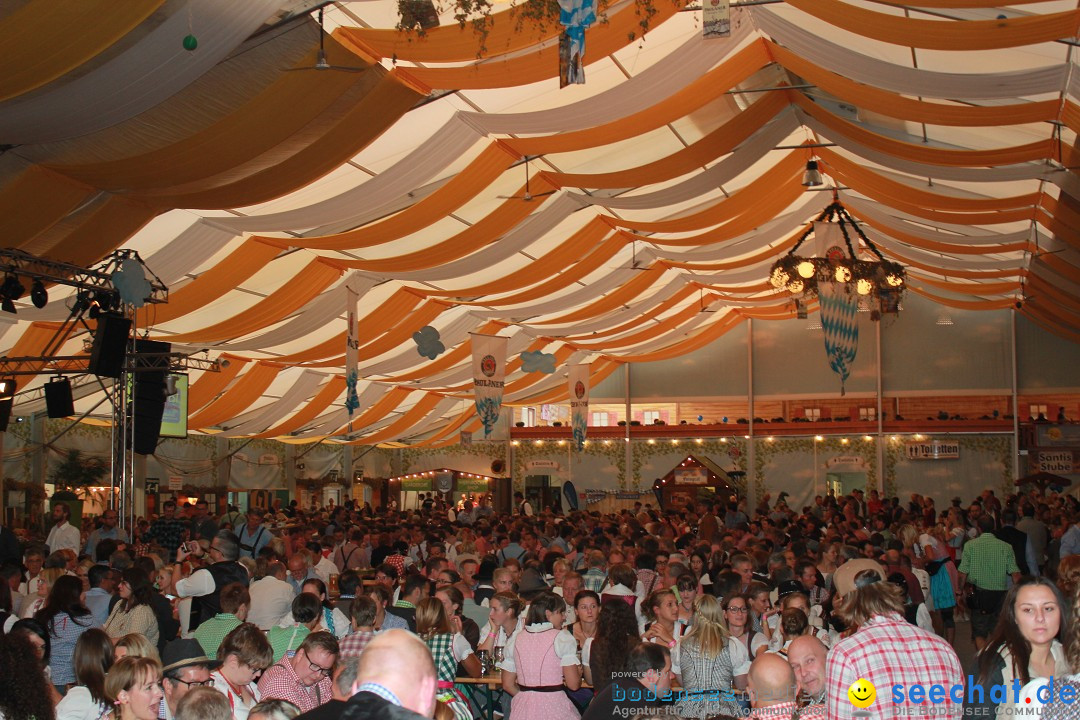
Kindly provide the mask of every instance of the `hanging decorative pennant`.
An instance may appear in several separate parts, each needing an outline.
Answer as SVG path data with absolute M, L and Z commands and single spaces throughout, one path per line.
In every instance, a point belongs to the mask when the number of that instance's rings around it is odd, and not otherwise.
M 584 66 L 585 42 L 585 30 L 596 21 L 596 0 L 559 0 L 560 10 L 560 23 L 567 28 L 560 36 L 559 56 L 560 62 L 560 88 L 572 84 L 585 84 Z
M 588 421 L 590 365 L 586 364 L 570 365 L 568 379 L 571 414 L 571 421 L 573 437 L 578 451 L 583 448 L 586 437 Z
M 729 37 L 731 28 L 729 0 L 704 0 L 702 7 L 703 11 L 703 39 L 712 39 Z
M 359 293 L 351 284 L 346 284 L 347 345 L 345 357 L 346 387 L 347 391 L 345 404 L 350 420 L 354 412 L 359 406 L 359 401 L 357 389 L 358 380 L 359 334 L 357 310 L 358 309 Z
M 526 351 L 521 353 L 520 358 L 522 371 L 528 373 L 537 372 L 545 374 L 551 374 L 555 372 L 555 366 L 556 358 L 554 354 L 549 353 L 545 353 L 539 351 Z
M 441 340 L 441 336 L 437 329 L 431 326 L 424 326 L 412 336 L 417 346 L 417 350 L 418 354 L 431 360 L 433 360 L 445 351 L 445 347 Z
M 471 334 L 471 340 L 473 359 L 473 378 L 475 403 L 478 416 L 484 425 L 485 437 L 490 434 L 499 417 L 503 395 L 508 338 L 499 336 Z

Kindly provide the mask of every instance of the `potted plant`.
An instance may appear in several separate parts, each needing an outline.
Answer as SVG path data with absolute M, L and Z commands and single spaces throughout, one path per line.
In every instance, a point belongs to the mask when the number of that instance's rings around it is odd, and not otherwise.
M 81 527 L 83 502 L 90 497 L 92 487 L 102 485 L 110 467 L 100 460 L 83 456 L 79 449 L 69 450 L 63 462 L 56 466 L 49 476 L 49 481 L 55 485 L 57 489 L 52 498 L 51 507 L 59 503 L 66 503 L 71 511 L 70 522 L 77 527 Z

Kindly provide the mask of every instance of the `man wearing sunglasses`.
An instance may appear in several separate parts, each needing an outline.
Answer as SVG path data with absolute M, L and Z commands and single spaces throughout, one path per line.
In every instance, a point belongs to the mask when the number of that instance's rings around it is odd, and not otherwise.
M 333 687 L 331 677 L 339 655 L 339 646 L 336 637 L 328 632 L 322 631 L 309 634 L 291 657 L 287 654 L 264 672 L 258 683 L 261 697 L 286 700 L 294 704 L 303 712 L 310 711 L 332 699 Z

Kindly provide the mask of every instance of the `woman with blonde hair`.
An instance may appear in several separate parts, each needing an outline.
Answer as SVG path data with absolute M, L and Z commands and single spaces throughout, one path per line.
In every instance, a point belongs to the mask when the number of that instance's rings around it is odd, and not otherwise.
M 416 632 L 430 649 L 436 670 L 439 691 L 436 698 L 448 706 L 459 720 L 471 720 L 471 712 L 462 692 L 454 686 L 458 665 L 461 664 L 467 674 L 472 677 L 479 677 L 482 672 L 481 665 L 461 631 L 461 618 L 457 616 L 448 616 L 442 602 L 436 598 L 424 598 L 416 607 Z
M 160 660 L 158 652 L 155 645 L 151 644 L 145 635 L 138 633 L 131 633 L 115 640 L 115 655 L 117 660 L 123 657 L 142 657 L 156 660 Z
M 28 619 L 33 618 L 36 613 L 45 607 L 48 596 L 53 585 L 58 579 L 66 575 L 66 571 L 62 568 L 48 568 L 41 571 L 38 577 L 38 582 L 36 594 L 36 598 L 31 602 L 24 609 L 21 614 L 22 619 Z
M 733 666 L 729 648 L 729 634 L 724 624 L 723 613 L 720 602 L 712 595 L 703 595 L 695 601 L 695 621 L 688 634 L 682 639 L 678 651 L 678 661 L 673 657 L 671 670 L 680 676 L 685 696 L 692 699 L 680 700 L 677 705 L 679 715 L 688 718 L 709 718 L 719 715 L 738 715 L 740 707 L 733 694 L 734 677 Z
M 114 706 L 112 720 L 157 720 L 163 693 L 161 686 L 162 672 L 161 664 L 155 659 L 144 657 L 125 657 L 120 659 L 110 668 L 105 681 L 105 690 L 106 700 Z

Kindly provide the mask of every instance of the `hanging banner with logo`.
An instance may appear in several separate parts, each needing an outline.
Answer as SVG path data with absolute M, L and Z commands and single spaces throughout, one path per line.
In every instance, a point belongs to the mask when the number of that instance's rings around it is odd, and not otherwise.
M 703 39 L 710 39 L 728 37 L 731 29 L 729 0 L 705 0 L 702 4 L 703 16 Z
M 588 421 L 590 364 L 577 364 L 569 367 L 568 379 L 572 430 L 574 441 L 578 450 L 583 448 L 586 437 Z
M 347 345 L 345 357 L 345 365 L 347 392 L 345 404 L 351 422 L 354 411 L 359 408 L 359 400 L 357 391 L 358 377 L 359 333 L 357 312 L 359 298 L 359 294 L 351 284 L 346 284 Z
M 498 336 L 471 334 L 471 340 L 473 359 L 473 378 L 475 403 L 478 416 L 484 425 L 485 437 L 490 434 L 500 414 L 504 385 L 508 338 Z
M 857 320 L 858 304 L 856 294 L 849 292 L 851 285 L 825 281 L 818 284 L 818 295 L 825 346 L 831 369 L 841 378 L 841 397 L 845 394 L 845 383 L 850 374 L 850 368 L 856 357 L 858 341 L 858 324 Z M 841 232 L 836 224 L 816 221 L 814 232 L 814 257 L 845 257 Z

